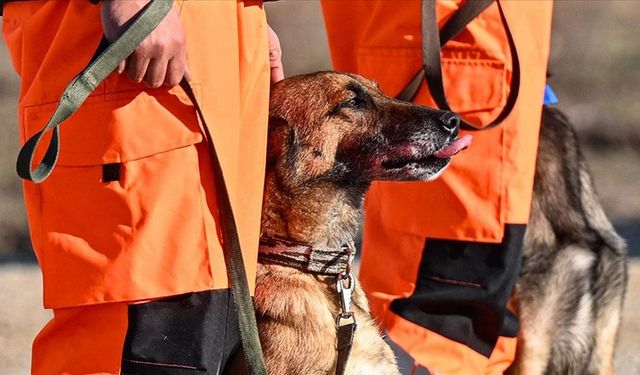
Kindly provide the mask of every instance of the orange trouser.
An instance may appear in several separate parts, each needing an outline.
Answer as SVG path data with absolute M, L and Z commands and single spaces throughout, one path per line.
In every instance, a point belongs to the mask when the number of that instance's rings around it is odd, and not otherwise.
M 519 97 L 511 114 L 501 125 L 488 130 L 471 132 L 474 138 L 470 148 L 454 158 L 452 165 L 438 180 L 428 183 L 398 183 L 374 182 L 365 200 L 365 218 L 360 279 L 370 298 L 373 311 L 390 336 L 421 365 L 441 374 L 500 374 L 510 365 L 515 352 L 515 338 L 488 339 L 478 332 L 479 325 L 460 324 L 460 317 L 482 318 L 487 298 L 491 300 L 491 311 L 499 311 L 504 327 L 494 318 L 492 332 L 512 331 L 517 328 L 505 305 L 518 270 L 522 236 L 529 215 L 542 102 L 549 48 L 552 3 L 547 1 L 501 1 L 506 20 L 513 35 L 520 60 L 521 81 Z M 422 64 L 420 0 L 396 1 L 374 0 L 335 1 L 326 0 L 322 3 L 333 64 L 336 70 L 356 72 L 379 82 L 381 89 L 391 96 L 397 95 L 420 69 Z M 502 110 L 508 97 L 513 68 L 507 38 L 495 2 L 442 49 L 443 79 L 449 105 L 469 122 L 483 126 L 490 123 Z M 458 1 L 437 1 L 437 18 L 441 27 L 462 2 Z M 415 100 L 419 104 L 435 106 L 424 83 Z M 499 272 L 488 266 L 495 253 L 503 267 Z M 483 257 L 483 269 L 473 270 Z
M 49 179 L 39 185 L 25 181 L 24 191 L 32 242 L 43 272 L 45 308 L 53 308 L 55 317 L 41 333 L 34 344 L 33 373 L 117 373 L 127 324 L 126 303 L 197 291 L 226 288 L 228 282 L 216 226 L 217 210 L 209 156 L 193 106 L 179 88 L 148 89 L 113 73 L 96 89 L 79 111 L 61 126 L 61 150 L 58 165 Z M 250 280 L 255 274 L 264 170 L 268 105 L 269 67 L 266 21 L 261 1 L 176 1 L 174 5 L 183 23 L 192 84 L 208 120 L 221 161 L 235 214 Z M 4 8 L 3 35 L 22 85 L 18 107 L 21 143 L 40 129 L 51 114 L 66 84 L 87 65 L 102 37 L 99 6 L 86 1 L 33 1 L 7 3 Z

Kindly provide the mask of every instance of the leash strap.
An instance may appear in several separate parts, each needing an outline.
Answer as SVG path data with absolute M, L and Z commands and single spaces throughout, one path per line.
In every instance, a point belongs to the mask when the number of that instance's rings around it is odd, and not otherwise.
M 436 0 L 422 0 L 421 16 L 422 20 L 422 45 L 423 67 L 396 98 L 407 101 L 413 101 L 424 79 L 426 82 L 432 97 L 440 109 L 452 111 L 447 101 L 443 83 L 441 61 L 441 47 L 461 32 L 468 24 L 491 4 L 495 0 L 468 0 L 460 8 L 439 31 L 436 15 Z M 512 34 L 505 17 L 500 1 L 497 1 L 501 19 L 508 40 L 513 68 L 510 91 L 505 106 L 500 114 L 487 126 L 481 127 L 462 120 L 461 128 L 468 130 L 486 130 L 501 124 L 512 111 L 519 94 L 520 82 L 520 65 L 516 47 Z
M 347 270 L 337 277 L 336 290 L 340 298 L 340 311 L 336 318 L 337 351 L 336 366 L 336 375 L 344 375 L 351 351 L 357 325 L 355 314 L 351 311 L 352 295 L 355 288 L 355 278 L 351 271 L 351 262 L 354 257 L 350 257 Z
M 60 144 L 58 130 L 59 125 L 77 111 L 89 95 L 108 75 L 114 71 L 121 61 L 125 60 L 150 33 L 156 28 L 172 7 L 173 0 L 152 0 L 136 15 L 120 37 L 95 58 L 80 74 L 73 79 L 64 91 L 57 108 L 45 127 L 28 140 L 20 151 L 17 162 L 17 172 L 20 177 L 38 183 L 44 181 L 51 173 L 57 162 Z M 260 343 L 254 309 L 250 295 L 237 229 L 222 170 L 209 128 L 200 106 L 189 83 L 184 79 L 179 84 L 192 102 L 198 115 L 209 146 L 214 173 L 217 201 L 220 212 L 220 224 L 222 235 L 222 245 L 239 327 L 245 357 L 251 375 L 267 375 Z M 36 148 L 48 130 L 52 130 L 52 137 L 44 157 L 35 170 L 31 169 Z
M 338 317 L 337 326 L 337 352 L 336 375 L 344 375 L 351 351 L 357 325 L 352 313 L 351 318 L 346 318 Z
M 200 106 L 189 83 L 183 78 L 180 85 L 194 105 L 201 122 L 208 144 L 213 167 L 216 190 L 217 203 L 220 213 L 220 223 L 225 262 L 231 285 L 231 293 L 234 301 L 242 345 L 249 370 L 252 375 L 266 375 L 266 369 L 259 337 L 254 307 L 251 298 L 236 224 L 223 173 L 211 134 Z

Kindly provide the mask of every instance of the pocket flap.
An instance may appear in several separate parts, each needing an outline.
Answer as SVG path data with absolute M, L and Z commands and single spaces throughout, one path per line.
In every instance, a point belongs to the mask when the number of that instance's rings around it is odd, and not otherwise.
M 60 125 L 60 149 L 58 166 L 91 166 L 112 163 L 120 163 L 138 159 L 200 142 L 202 138 L 196 113 L 188 99 L 175 95 L 167 89 L 148 91 L 137 90 L 90 96 L 77 112 Z M 41 130 L 55 109 L 57 102 L 24 108 L 24 128 L 22 134 L 22 142 Z M 36 153 L 35 160 L 41 160 L 51 137 L 47 135 L 41 143 Z

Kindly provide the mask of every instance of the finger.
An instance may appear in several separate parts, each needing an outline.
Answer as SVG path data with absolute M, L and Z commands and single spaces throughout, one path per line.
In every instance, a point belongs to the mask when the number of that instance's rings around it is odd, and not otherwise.
M 146 73 L 144 77 L 144 81 L 145 85 L 151 88 L 157 88 L 161 86 L 165 80 L 167 69 L 168 61 L 163 59 L 152 59 L 149 64 L 147 68 Z
M 144 78 L 146 74 L 147 68 L 150 62 L 151 61 L 147 58 L 139 55 L 135 53 L 131 56 L 126 64 L 126 74 L 129 79 L 135 82 L 140 83 Z
M 164 80 L 164 85 L 172 87 L 178 84 L 182 79 L 185 75 L 185 68 L 184 64 L 181 59 L 175 58 L 170 60 L 167 66 L 166 74 Z
M 284 72 L 282 62 L 282 51 L 279 39 L 273 30 L 269 25 L 268 30 L 269 52 L 270 67 L 271 69 L 271 82 L 274 83 L 284 79 Z
M 122 74 L 124 72 L 126 65 L 126 59 L 119 64 L 119 65 L 117 69 L 117 73 L 120 74 Z

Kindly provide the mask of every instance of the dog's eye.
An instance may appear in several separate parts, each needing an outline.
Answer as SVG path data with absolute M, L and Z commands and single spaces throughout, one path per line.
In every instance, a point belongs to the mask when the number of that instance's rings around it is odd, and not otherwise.
M 328 114 L 328 116 L 333 116 L 338 114 L 342 110 L 346 108 L 351 109 L 359 109 L 364 108 L 367 102 L 365 99 L 355 96 L 354 96 L 336 105 Z
M 342 103 L 341 107 L 346 108 L 360 108 L 364 105 L 365 101 L 362 99 L 357 97 L 354 97 Z

